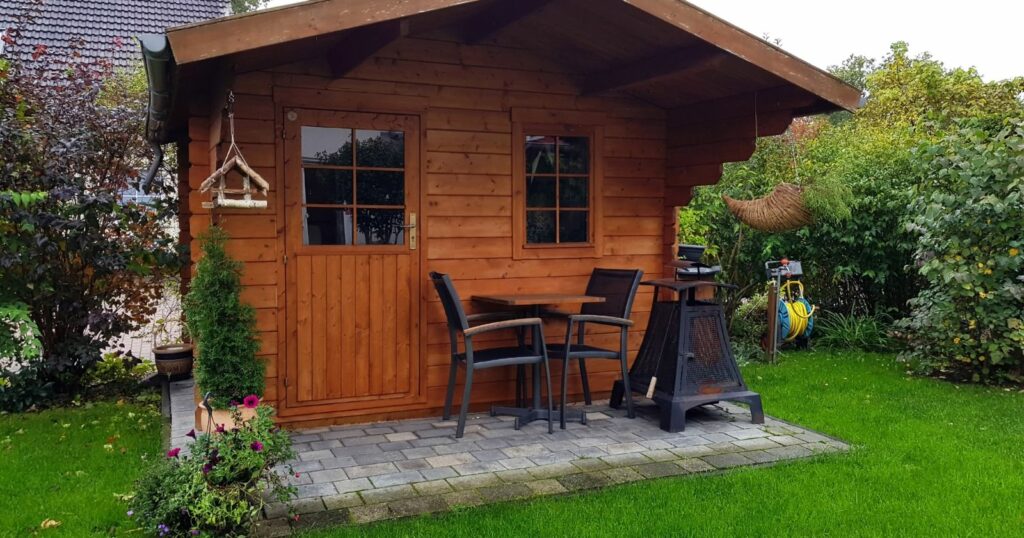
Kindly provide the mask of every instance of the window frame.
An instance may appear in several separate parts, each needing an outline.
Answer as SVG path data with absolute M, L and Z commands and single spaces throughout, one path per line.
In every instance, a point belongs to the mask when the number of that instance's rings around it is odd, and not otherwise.
M 603 244 L 602 222 L 603 172 L 602 168 L 604 136 L 603 129 L 603 115 L 587 113 L 513 109 L 512 138 L 513 165 L 512 170 L 513 194 L 513 259 L 575 258 L 601 257 Z M 584 243 L 527 243 L 526 227 L 527 215 L 526 187 L 527 183 L 525 146 L 526 136 L 543 135 L 565 137 L 585 137 L 589 139 L 588 229 L 588 241 Z
M 364 127 L 328 127 L 304 125 L 299 127 L 300 137 L 300 152 L 303 141 L 302 134 L 305 128 L 348 130 L 351 139 L 352 163 L 348 165 L 312 162 L 306 163 L 304 156 L 300 159 L 301 174 L 303 178 L 300 188 L 302 194 L 300 207 L 303 212 L 303 247 L 356 247 L 405 246 L 408 240 L 407 235 L 403 229 L 401 243 L 360 243 L 359 214 L 360 210 L 378 210 L 399 211 L 403 213 L 403 226 L 408 217 L 406 194 L 407 189 L 405 184 L 407 180 L 406 168 L 405 139 L 408 133 L 401 129 L 368 129 Z M 401 167 L 362 165 L 359 161 L 358 135 L 360 131 L 395 132 L 402 133 L 403 154 Z M 352 221 L 352 242 L 348 244 L 318 243 L 308 243 L 308 218 L 306 212 L 311 209 L 346 210 L 350 212 Z M 306 170 L 331 170 L 351 173 L 351 201 L 347 203 L 308 202 L 305 175 Z M 402 175 L 403 201 L 402 205 L 388 204 L 359 203 L 359 174 L 372 172 L 398 173 Z
M 391 254 L 422 250 L 426 243 L 422 226 L 418 224 L 415 245 L 410 239 L 407 227 L 403 245 L 310 245 L 304 243 L 305 207 L 303 169 L 301 154 L 301 127 L 311 127 L 403 131 L 405 135 L 405 224 L 409 225 L 418 214 L 422 203 L 420 196 L 421 140 L 420 117 L 414 114 L 397 112 L 377 113 L 314 109 L 286 106 L 282 110 L 285 138 L 289 141 L 285 148 L 284 168 L 287 211 L 285 217 L 288 229 L 288 242 L 295 245 L 290 247 L 295 255 L 380 254 Z

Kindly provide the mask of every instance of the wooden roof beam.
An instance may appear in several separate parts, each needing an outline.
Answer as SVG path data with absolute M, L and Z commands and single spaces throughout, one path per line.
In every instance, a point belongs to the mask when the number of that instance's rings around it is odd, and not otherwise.
M 461 22 L 460 26 L 464 29 L 462 36 L 464 42 L 471 45 L 480 43 L 507 27 L 545 6 L 551 0 L 497 0 L 493 5 L 467 20 Z
M 589 95 L 627 87 L 664 76 L 705 69 L 728 58 L 729 54 L 718 49 L 704 45 L 695 45 L 647 58 L 629 62 L 607 70 L 588 75 L 582 83 L 582 94 Z
M 409 30 L 409 24 L 407 20 L 394 20 L 351 30 L 344 34 L 341 38 L 327 53 L 327 58 L 333 79 L 341 78 L 360 65 L 389 44 L 408 34 Z

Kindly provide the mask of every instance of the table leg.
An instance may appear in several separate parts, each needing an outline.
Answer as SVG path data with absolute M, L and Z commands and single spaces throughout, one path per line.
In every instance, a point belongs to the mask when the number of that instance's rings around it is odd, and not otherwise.
M 542 403 L 541 392 L 541 381 L 542 373 L 540 364 L 535 364 L 531 366 L 532 388 L 532 407 L 521 407 L 526 403 L 519 398 L 519 387 L 522 386 L 525 390 L 526 382 L 522 378 L 525 374 L 525 369 L 521 366 L 517 367 L 516 407 L 492 406 L 491 415 L 508 415 L 517 417 L 516 429 L 523 425 L 535 421 L 548 419 L 548 411 Z M 577 409 L 569 409 L 564 411 L 566 415 L 566 421 L 576 421 L 586 424 L 585 411 Z M 552 420 L 560 422 L 563 410 L 556 408 L 552 413 Z M 533 317 L 540 317 L 541 307 L 537 305 L 533 307 Z M 537 338 L 536 333 L 531 338 Z

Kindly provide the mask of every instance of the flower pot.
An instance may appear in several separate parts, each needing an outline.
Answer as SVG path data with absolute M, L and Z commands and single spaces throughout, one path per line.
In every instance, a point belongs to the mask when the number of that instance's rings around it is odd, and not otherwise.
M 235 422 L 230 410 L 226 409 L 214 409 L 212 413 L 213 417 L 212 424 L 209 431 L 216 431 L 218 425 L 223 425 L 225 430 L 230 430 L 242 425 Z M 197 431 L 207 432 L 207 427 L 210 422 L 210 417 L 208 411 L 200 404 L 197 408 L 196 416 L 197 418 Z M 257 412 L 256 408 L 248 408 L 240 406 L 238 409 L 240 413 L 240 418 L 242 423 L 247 422 L 256 416 Z
M 188 378 L 191 373 L 193 365 L 193 346 L 190 344 L 172 344 L 153 347 L 153 353 L 157 372 L 174 380 Z

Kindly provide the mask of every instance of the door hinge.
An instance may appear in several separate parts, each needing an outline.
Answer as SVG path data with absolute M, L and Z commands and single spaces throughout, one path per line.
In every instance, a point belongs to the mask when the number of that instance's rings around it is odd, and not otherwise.
M 284 379 L 284 386 L 287 388 L 289 385 L 289 379 L 290 378 L 286 377 Z
M 288 255 L 284 255 L 283 258 L 283 262 L 286 266 L 288 262 Z

